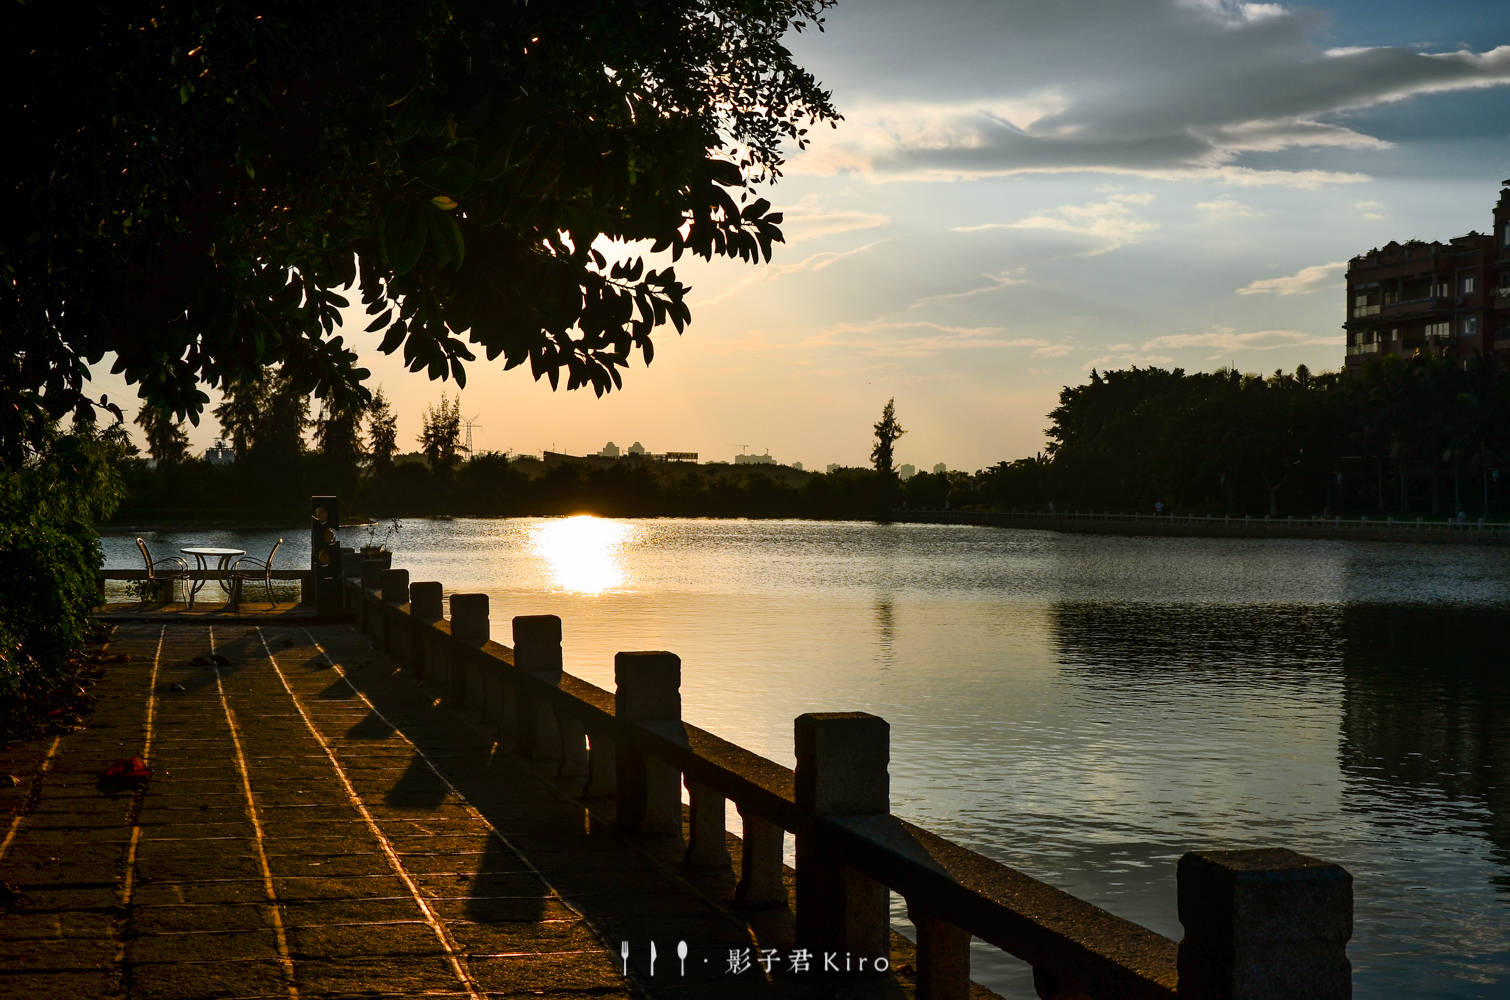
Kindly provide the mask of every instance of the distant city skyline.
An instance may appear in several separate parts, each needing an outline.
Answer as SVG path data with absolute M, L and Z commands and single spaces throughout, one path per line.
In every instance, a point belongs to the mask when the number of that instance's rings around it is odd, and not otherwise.
M 1318 371 L 1343 367 L 1344 272 L 1348 258 L 1398 239 L 1442 240 L 1486 225 L 1485 209 L 1510 171 L 1510 8 L 1497 3 L 1334 2 L 1303 7 L 1208 0 L 1130 0 L 1113 6 L 1074 0 L 958 0 L 930 5 L 877 0 L 838 5 L 824 33 L 806 32 L 790 41 L 800 60 L 830 88 L 846 120 L 791 158 L 783 181 L 763 193 L 786 213 L 787 243 L 767 266 L 679 261 L 694 319 L 684 336 L 661 330 L 653 366 L 631 365 L 622 393 L 560 392 L 482 359 L 470 365 L 461 410 L 477 416 L 476 449 L 590 454 L 608 440 L 640 439 L 648 448 L 733 456 L 745 441 L 789 464 L 867 466 L 872 426 L 889 397 L 907 434 L 897 442 L 897 463 L 973 470 L 1039 452 L 1060 387 L 1082 383 L 1092 369 L 1140 365 L 1267 372 L 1303 363 Z M 396 408 L 401 449 L 413 448 L 423 409 L 457 387 L 406 372 L 400 358 L 380 356 L 355 310 L 343 331 Z M 135 392 L 103 373 L 94 386 L 135 409 Z M 190 436 L 197 454 L 217 435 L 209 416 Z

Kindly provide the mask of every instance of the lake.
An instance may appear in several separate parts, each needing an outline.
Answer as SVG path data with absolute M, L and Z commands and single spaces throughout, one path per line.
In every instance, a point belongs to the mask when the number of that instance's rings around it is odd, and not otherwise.
M 1120 538 L 965 526 L 685 519 L 512 518 L 405 521 L 387 543 L 412 578 L 490 596 L 494 639 L 507 643 L 513 614 L 561 615 L 566 670 L 610 689 L 615 651 L 666 648 L 682 656 L 685 719 L 790 766 L 793 717 L 807 711 L 866 710 L 892 724 L 893 811 L 948 837 L 1178 940 L 1174 864 L 1185 850 L 1280 845 L 1344 865 L 1355 876 L 1355 930 L 1350 948 L 1357 997 L 1502 997 L 1510 986 L 1510 561 L 1501 548 L 1307 540 Z M 234 545 L 264 557 L 277 533 L 198 532 L 145 534 L 156 556 L 187 545 Z M 974 977 L 1014 996 L 1030 982 L 1016 960 L 977 946 Z M 139 567 L 132 531 L 105 535 L 106 566 Z M 278 567 L 308 566 L 308 531 L 292 525 Z M 348 528 L 342 541 L 360 545 L 367 532 Z

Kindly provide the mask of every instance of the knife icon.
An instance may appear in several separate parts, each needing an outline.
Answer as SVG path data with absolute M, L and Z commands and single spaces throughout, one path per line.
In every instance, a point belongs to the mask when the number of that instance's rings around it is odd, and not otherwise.
M 657 957 L 657 949 L 653 939 L 650 943 L 650 962 L 649 973 L 653 978 L 655 962 Z

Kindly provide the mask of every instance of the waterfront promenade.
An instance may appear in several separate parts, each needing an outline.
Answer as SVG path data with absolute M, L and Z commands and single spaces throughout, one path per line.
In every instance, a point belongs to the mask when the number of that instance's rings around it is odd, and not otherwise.
M 631 837 L 613 829 L 612 798 L 584 806 L 574 785 L 543 776 L 442 706 L 351 625 L 321 624 L 249 606 L 247 617 L 217 621 L 172 616 L 116 623 L 105 665 L 85 727 L 3 750 L 0 769 L 20 782 L 0 791 L 0 968 L 0 995 L 8 997 L 486 997 L 912 996 L 910 953 L 894 939 L 892 974 L 855 976 L 792 968 L 792 921 L 787 908 L 735 909 L 730 871 L 699 872 L 681 864 L 680 838 Z M 153 774 L 142 784 L 101 778 L 109 763 L 142 757 Z

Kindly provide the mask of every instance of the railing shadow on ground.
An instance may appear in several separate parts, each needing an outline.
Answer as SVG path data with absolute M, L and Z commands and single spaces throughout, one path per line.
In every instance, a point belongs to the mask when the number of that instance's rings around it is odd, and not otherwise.
M 563 892 L 580 891 L 610 939 L 643 940 L 651 921 L 671 935 L 708 934 L 708 926 L 655 919 L 643 883 L 626 880 L 622 906 L 603 905 L 612 894 L 597 890 L 604 873 L 577 857 L 594 833 L 611 829 L 743 921 L 754 947 L 802 950 L 821 965 L 829 954 L 894 971 L 888 894 L 901 895 L 919 936 L 912 970 L 918 997 L 968 997 L 971 939 L 982 940 L 1030 964 L 1039 997 L 1348 997 L 1352 988 L 1346 945 L 1352 930 L 1352 879 L 1343 868 L 1284 849 L 1191 852 L 1179 861 L 1178 898 L 1185 939 L 1176 942 L 890 815 L 888 724 L 866 713 L 809 713 L 795 720 L 797 768 L 789 769 L 681 721 L 679 658 L 668 652 L 625 652 L 615 658 L 616 691 L 610 693 L 561 671 L 561 620 L 551 615 L 514 618 L 512 648 L 490 640 L 486 595 L 452 593 L 446 619 L 440 582 L 409 582 L 407 571 L 362 564 L 354 551 L 343 549 L 344 601 L 362 629 L 408 673 L 437 693 L 428 710 L 467 719 L 505 752 L 526 759 L 562 793 L 565 827 L 515 846 L 544 858 L 541 869 Z M 735 838 L 723 827 L 727 801 L 739 811 L 743 836 Z M 783 867 L 783 837 L 795 835 L 796 871 Z M 488 780 L 463 778 L 480 803 L 487 802 Z

